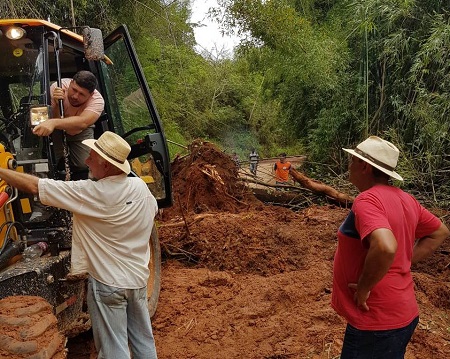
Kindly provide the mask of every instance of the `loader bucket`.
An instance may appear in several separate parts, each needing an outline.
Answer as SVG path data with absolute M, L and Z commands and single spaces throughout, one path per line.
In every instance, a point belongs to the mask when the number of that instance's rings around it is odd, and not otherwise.
M 96 28 L 84 27 L 82 31 L 84 48 L 85 55 L 86 59 L 96 61 L 103 60 L 105 56 L 104 51 L 103 39 L 101 30 Z

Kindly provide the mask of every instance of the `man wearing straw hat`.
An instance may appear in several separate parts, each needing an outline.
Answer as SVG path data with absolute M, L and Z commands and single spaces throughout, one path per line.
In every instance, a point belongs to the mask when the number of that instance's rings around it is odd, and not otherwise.
M 395 171 L 400 151 L 391 143 L 375 136 L 371 136 L 353 149 L 343 149 L 352 155 L 349 167 L 349 180 L 361 192 L 354 201 L 351 211 L 340 227 L 338 233 L 338 244 L 334 260 L 332 302 L 333 309 L 348 321 L 344 338 L 341 359 L 387 358 L 392 359 L 404 358 L 406 347 L 419 321 L 419 311 L 414 292 L 414 285 L 410 269 L 411 265 L 430 255 L 449 236 L 449 230 L 440 220 L 419 204 L 415 198 L 400 189 L 389 184 L 389 177 L 402 181 L 402 177 Z
M 130 150 L 128 143 L 117 134 L 107 131 L 97 140 L 89 139 L 82 142 L 90 148 L 90 154 L 86 161 L 92 180 L 68 181 L 57 181 L 49 179 L 43 179 L 27 174 L 0 168 L 0 177 L 12 186 L 22 191 L 38 195 L 43 204 L 64 209 L 73 212 L 72 255 L 71 274 L 89 273 L 87 302 L 92 324 L 94 339 L 99 358 L 105 359 L 118 358 L 130 358 L 129 343 L 134 359 L 157 359 L 156 351 L 147 304 L 147 292 L 146 287 L 149 274 L 148 264 L 150 257 L 149 241 L 157 209 L 157 202 L 145 183 L 139 177 L 128 177 L 130 166 L 127 160 Z

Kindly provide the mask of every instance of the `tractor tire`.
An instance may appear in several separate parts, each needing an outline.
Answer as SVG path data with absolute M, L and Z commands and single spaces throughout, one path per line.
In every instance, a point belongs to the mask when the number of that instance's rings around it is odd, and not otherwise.
M 155 314 L 159 297 L 161 285 L 161 250 L 157 230 L 155 225 L 152 230 L 151 236 L 149 241 L 151 254 L 149 263 L 148 267 L 150 271 L 149 278 L 147 284 L 147 290 L 148 310 L 151 318 Z
M 58 331 L 57 324 L 57 320 L 49 303 L 41 297 L 33 296 L 11 296 L 0 300 L 0 358 L 17 359 L 27 358 L 28 359 L 61 359 L 67 357 L 66 344 L 66 338 Z

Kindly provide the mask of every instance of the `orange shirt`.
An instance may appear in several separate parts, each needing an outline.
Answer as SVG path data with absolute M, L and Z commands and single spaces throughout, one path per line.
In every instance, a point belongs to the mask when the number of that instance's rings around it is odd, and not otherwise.
M 289 178 L 289 171 L 291 168 L 291 163 L 286 161 L 286 162 L 282 163 L 279 159 L 274 166 L 275 172 L 276 181 L 279 182 L 287 182 Z

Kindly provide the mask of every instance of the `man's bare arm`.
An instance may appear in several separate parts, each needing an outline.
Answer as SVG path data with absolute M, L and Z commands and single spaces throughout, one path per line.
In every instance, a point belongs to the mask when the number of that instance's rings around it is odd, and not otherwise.
M 413 251 L 412 263 L 414 264 L 422 260 L 432 254 L 449 235 L 450 234 L 449 230 L 446 225 L 442 223 L 440 227 L 435 231 L 429 235 L 424 237 L 417 240 L 415 245 Z
M 49 136 L 55 129 L 62 130 L 66 131 L 69 135 L 75 135 L 81 133 L 85 129 L 95 123 L 100 116 L 96 113 L 85 109 L 81 115 L 77 116 L 73 116 L 62 118 L 53 118 L 46 121 L 37 126 L 33 130 L 33 134 L 40 136 Z
M 21 191 L 33 194 L 38 194 L 38 186 L 39 178 L 35 176 L 3 168 L 0 168 L 0 178 L 11 186 L 16 188 Z
M 373 231 L 366 239 L 369 244 L 369 249 L 365 261 L 362 272 L 357 284 L 353 283 L 348 284 L 350 287 L 356 290 L 355 297 L 356 304 L 365 310 L 369 310 L 366 301 L 368 298 L 372 289 L 387 273 L 394 260 L 397 249 L 397 241 L 391 230 L 382 228 Z

